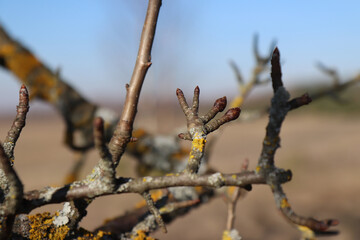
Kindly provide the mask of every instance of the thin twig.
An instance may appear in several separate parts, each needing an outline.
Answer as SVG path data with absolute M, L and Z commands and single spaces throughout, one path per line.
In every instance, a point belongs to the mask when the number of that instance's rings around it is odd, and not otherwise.
M 127 88 L 126 98 L 122 113 L 118 124 L 109 144 L 109 148 L 115 166 L 117 166 L 121 157 L 124 152 L 127 145 L 131 138 L 134 120 L 137 112 L 137 107 L 141 90 L 147 71 L 151 64 L 151 52 L 160 8 L 162 1 L 160 0 L 149 0 L 147 12 L 141 36 L 140 44 L 136 62 L 130 83 Z
M 19 92 L 19 104 L 17 107 L 17 114 L 9 131 L 4 141 L 3 146 L 6 153 L 6 154 L 10 160 L 12 166 L 14 163 L 14 149 L 17 141 L 23 128 L 24 128 L 26 122 L 26 116 L 29 109 L 29 97 L 27 89 L 24 84 L 22 85 Z
M 192 174 L 198 172 L 201 162 L 205 152 L 206 136 L 217 129 L 222 125 L 238 118 L 240 113 L 240 108 L 232 108 L 227 111 L 221 118 L 214 120 L 212 122 L 208 122 L 213 119 L 218 112 L 223 111 L 226 106 L 226 97 L 220 98 L 215 101 L 214 106 L 210 110 L 205 116 L 198 116 L 199 102 L 199 96 L 200 90 L 198 86 L 194 90 L 194 94 L 192 107 L 190 108 L 183 93 L 181 89 L 177 89 L 176 93 L 181 107 L 185 115 L 187 122 L 187 128 L 188 132 L 179 134 L 179 137 L 186 140 L 192 140 L 192 146 L 190 151 L 188 163 L 185 168 L 183 172 Z
M 270 186 L 274 196 L 276 204 L 278 208 L 286 219 L 298 226 L 304 226 L 314 231 L 324 232 L 330 227 L 335 225 L 339 222 L 336 220 L 329 220 L 319 221 L 312 218 L 303 217 L 299 216 L 292 210 L 279 180 L 278 172 L 282 170 L 275 167 L 274 160 L 275 154 L 280 145 L 280 138 L 279 136 L 281 127 L 286 115 L 290 110 L 308 103 L 312 100 L 305 94 L 301 97 L 289 102 L 290 95 L 283 86 L 281 75 L 280 56 L 278 49 L 276 48 L 273 53 L 273 57 L 271 61 L 272 65 L 272 73 L 271 75 L 273 83 L 274 96 L 271 102 L 271 107 L 269 113 L 269 121 L 266 130 L 266 135 L 263 142 L 263 146 L 256 170 L 259 174 L 263 175 L 268 185 Z

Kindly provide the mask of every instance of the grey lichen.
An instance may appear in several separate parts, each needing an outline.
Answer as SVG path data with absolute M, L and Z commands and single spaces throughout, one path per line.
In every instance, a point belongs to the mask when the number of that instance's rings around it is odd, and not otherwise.
M 63 206 L 63 208 L 55 218 L 53 222 L 53 224 L 57 227 L 59 227 L 67 224 L 68 222 L 69 224 L 70 218 L 74 215 L 75 211 L 71 208 L 71 206 L 69 202 L 65 202 Z
M 224 186 L 225 183 L 224 178 L 221 173 L 217 172 L 219 173 L 215 173 L 211 175 L 208 179 L 210 184 L 217 188 Z

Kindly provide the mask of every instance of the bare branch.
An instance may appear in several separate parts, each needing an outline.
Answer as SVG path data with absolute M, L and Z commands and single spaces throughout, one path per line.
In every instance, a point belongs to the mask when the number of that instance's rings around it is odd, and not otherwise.
M 245 190 L 237 187 L 228 187 L 225 192 L 225 200 L 227 204 L 228 210 L 228 214 L 226 226 L 226 230 L 231 231 L 234 227 L 235 219 L 235 215 L 236 205 L 239 198 L 241 195 L 242 197 L 246 194 Z M 249 161 L 248 159 L 245 159 L 242 165 L 241 170 L 242 172 L 247 170 L 248 169 Z
M 340 78 L 338 73 L 335 69 L 331 68 L 330 68 L 326 66 L 320 62 L 319 61 L 316 65 L 320 71 L 321 71 L 330 77 L 333 81 L 333 85 L 335 86 L 340 84 Z
M 17 114 L 9 131 L 7 135 L 3 144 L 4 149 L 11 163 L 11 167 L 14 163 L 14 149 L 17 141 L 24 126 L 25 126 L 26 116 L 29 109 L 29 97 L 27 89 L 26 89 L 25 85 L 22 85 L 20 89 L 19 96 L 19 104 L 17 107 Z
M 114 191 L 108 189 L 104 189 L 102 186 L 96 187 L 98 183 L 97 180 L 94 184 L 88 183 L 75 183 L 61 187 L 46 187 L 40 190 L 35 190 L 27 192 L 24 195 L 23 205 L 21 211 L 25 213 L 41 206 L 53 203 L 57 203 L 84 198 L 92 198 L 111 194 L 134 193 L 142 193 L 146 191 L 165 188 L 181 186 L 202 186 L 206 187 L 219 188 L 223 186 L 236 186 L 251 190 L 251 184 L 264 184 L 265 180 L 264 177 L 252 171 L 246 171 L 241 173 L 227 174 L 216 173 L 208 175 L 202 175 L 176 174 L 160 177 L 147 177 L 135 179 L 129 178 L 119 178 L 117 181 L 117 189 Z M 279 171 L 277 174 L 280 183 L 288 182 L 291 178 L 291 171 Z
M 235 74 L 235 76 L 237 80 L 239 85 L 241 85 L 245 84 L 244 80 L 242 76 L 239 68 L 235 62 L 234 61 L 230 61 L 229 63 Z
M 232 68 L 238 81 L 239 89 L 239 95 L 231 102 L 230 107 L 232 108 L 237 107 L 241 107 L 244 101 L 254 87 L 261 84 L 269 82 L 266 80 L 260 81 L 260 75 L 267 70 L 267 67 L 270 61 L 272 54 L 276 41 L 273 41 L 270 46 L 270 53 L 264 57 L 260 56 L 258 46 L 258 36 L 259 35 L 255 34 L 253 40 L 253 51 L 254 57 L 256 61 L 256 64 L 253 69 L 250 80 L 246 84 L 245 82 L 240 74 L 239 68 L 237 66 L 234 62 L 230 62 L 230 65 Z
M 147 71 L 151 64 L 151 51 L 156 29 L 157 21 L 161 4 L 161 0 L 149 0 L 147 12 L 141 36 L 138 54 L 132 77 L 129 85 L 127 89 L 126 99 L 121 116 L 112 138 L 110 139 L 109 148 L 115 166 L 117 166 L 121 157 L 125 150 L 126 146 L 130 140 L 133 128 L 133 125 L 137 110 L 137 107 L 141 90 Z
M 12 167 L 8 157 L 0 143 L 0 161 L 1 165 L 0 178 L 2 191 L 0 193 L 5 195 L 1 197 L 5 198 L 4 199 L 0 207 L 0 239 L 7 239 L 11 232 L 15 217 L 17 212 L 21 206 L 23 197 L 23 186 L 20 180 L 15 171 Z
M 142 195 L 144 198 L 148 207 L 149 211 L 154 215 L 155 219 L 155 220 L 160 227 L 164 233 L 167 233 L 167 230 L 164 222 L 159 211 L 154 204 L 154 202 L 151 197 L 150 193 L 147 191 L 145 191 Z
M 263 146 L 256 170 L 259 173 L 264 176 L 273 193 L 276 204 L 278 208 L 282 213 L 285 218 L 296 225 L 307 227 L 315 231 L 326 231 L 329 227 L 334 225 L 338 221 L 334 220 L 318 221 L 311 218 L 300 217 L 292 210 L 279 182 L 278 173 L 281 170 L 275 167 L 274 161 L 274 157 L 277 149 L 280 145 L 280 139 L 279 135 L 282 123 L 288 111 L 299 106 L 309 103 L 311 99 L 305 94 L 299 98 L 288 102 L 290 96 L 283 86 L 281 78 L 280 57 L 277 47 L 274 51 L 273 57 L 271 61 L 272 65 L 272 73 L 271 75 L 273 84 L 274 96 L 271 101 L 271 107 L 269 113 L 269 121 L 266 130 L 266 135 L 263 142 Z
M 179 134 L 179 137 L 183 139 L 192 139 L 192 145 L 189 158 L 188 163 L 184 172 L 192 174 L 198 172 L 201 163 L 201 159 L 203 158 L 205 149 L 206 137 L 209 133 L 214 131 L 227 122 L 237 119 L 240 113 L 240 109 L 238 108 L 229 109 L 224 116 L 219 119 L 209 122 L 220 110 L 222 111 L 226 106 L 226 98 L 221 98 L 215 101 L 214 105 L 207 115 L 198 117 L 199 100 L 198 102 L 200 89 L 199 91 L 198 85 L 194 91 L 193 104 L 192 108 L 189 108 L 184 95 L 180 89 L 177 89 L 176 93 L 181 107 L 186 117 L 188 133 Z

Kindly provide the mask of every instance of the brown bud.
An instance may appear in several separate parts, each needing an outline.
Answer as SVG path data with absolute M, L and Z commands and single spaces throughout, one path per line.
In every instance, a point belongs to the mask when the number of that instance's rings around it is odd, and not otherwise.
M 104 120 L 100 117 L 96 117 L 94 120 L 94 126 L 96 130 L 103 132 L 104 130 Z
M 308 93 L 303 94 L 301 97 L 299 97 L 294 99 L 288 102 L 288 103 L 290 107 L 290 111 L 291 110 L 295 109 L 304 105 L 306 105 L 312 102 L 312 100 L 310 96 L 309 97 Z
M 200 90 L 199 86 L 196 86 L 194 90 L 194 96 L 195 94 L 199 95 L 200 91 Z
M 180 96 L 178 95 L 183 96 L 184 95 L 181 89 L 177 88 L 176 93 L 177 96 Z
M 227 104 L 227 99 L 225 95 L 224 97 L 217 99 L 214 104 L 214 107 L 218 109 L 219 112 L 222 112 L 225 108 Z
M 237 108 L 232 108 L 228 110 L 225 114 L 225 115 L 228 119 L 230 121 L 237 119 L 239 116 L 241 111 L 240 108 L 236 107 Z
M 190 134 L 188 133 L 182 133 L 178 134 L 178 136 L 180 139 L 187 140 L 192 140 Z
M 304 105 L 308 104 L 312 102 L 312 100 L 308 93 L 303 94 L 299 99 L 298 97 L 297 101 L 299 105 Z

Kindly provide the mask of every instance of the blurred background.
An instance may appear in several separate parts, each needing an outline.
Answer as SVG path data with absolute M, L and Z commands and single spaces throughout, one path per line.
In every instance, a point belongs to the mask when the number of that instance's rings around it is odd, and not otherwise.
M 178 87 L 190 92 L 197 84 L 201 87 L 203 99 L 212 99 L 215 94 L 233 96 L 237 94 L 233 71 L 229 66 L 229 60 L 235 60 L 246 80 L 250 76 L 254 62 L 252 51 L 252 40 L 255 33 L 259 33 L 259 46 L 261 54 L 266 54 L 272 40 L 276 39 L 282 56 L 284 79 L 288 86 L 326 82 L 328 78 L 316 69 L 315 64 L 319 61 L 330 67 L 335 67 L 344 78 L 357 74 L 360 70 L 358 61 L 360 34 L 357 30 L 360 19 L 358 12 L 360 5 L 359 1 L 304 1 L 298 2 L 278 1 L 274 2 L 264 1 L 251 2 L 247 1 L 206 1 L 172 0 L 163 2 L 153 49 L 153 63 L 145 85 L 144 97 L 149 95 L 153 98 L 174 98 L 174 91 Z M 10 33 L 28 47 L 47 64 L 53 69 L 60 68 L 63 77 L 93 102 L 119 101 L 123 99 L 125 85 L 130 79 L 135 60 L 143 22 L 146 11 L 146 1 L 141 0 L 129 1 L 66 1 L 52 2 L 41 0 L 31 2 L 15 1 L 0 1 L 0 21 Z M 1 71 L 0 75 L 5 91 L 1 93 L 1 98 L 8 101 L 0 101 L 1 109 L 7 109 L 12 98 L 16 104 L 16 93 L 18 85 L 7 72 Z
M 234 73 L 229 64 L 232 59 L 238 66 L 246 82 L 250 77 L 255 61 L 252 51 L 253 35 L 258 32 L 260 54 L 268 54 L 271 41 L 275 39 L 280 50 L 284 83 L 295 94 L 332 84 L 331 80 L 316 68 L 318 61 L 337 70 L 343 82 L 360 73 L 360 33 L 358 29 L 360 1 L 216 1 L 164 0 L 160 13 L 152 55 L 152 65 L 145 81 L 140 109 L 136 124 L 155 132 L 170 133 L 184 124 L 180 108 L 176 104 L 175 90 L 180 87 L 189 98 L 194 86 L 199 85 L 201 89 L 201 100 L 207 103 L 225 95 L 231 100 L 239 93 Z M 62 1 L 13 1 L 0 1 L 0 22 L 10 34 L 27 47 L 53 70 L 59 68 L 64 79 L 92 102 L 111 107 L 119 111 L 125 95 L 125 84 L 129 82 L 135 61 L 147 3 L 141 0 L 123 1 L 66 0 Z M 277 156 L 279 166 L 292 169 L 295 178 L 285 186 L 294 209 L 301 214 L 322 218 L 339 218 L 341 223 L 339 227 L 341 234 L 330 239 L 356 239 L 360 234 L 358 227 L 360 223 L 360 184 L 358 173 L 360 168 L 358 143 L 360 138 L 359 88 L 355 86 L 341 94 L 342 104 L 327 98 L 293 113 L 286 119 L 282 133 L 282 146 Z M 64 126 L 54 109 L 39 101 L 33 101 L 28 121 L 17 147 L 18 170 L 27 190 L 51 184 L 60 184 L 72 163 L 72 154 L 62 143 Z M 264 187 L 257 187 L 239 204 L 237 228 L 246 239 L 297 239 L 298 235 L 276 212 L 270 191 Z M 222 139 L 215 147 L 212 164 L 222 171 L 230 172 L 240 167 L 240 162 L 245 158 L 250 158 L 250 169 L 255 168 L 267 120 L 265 116 L 254 120 L 233 125 L 223 132 Z M 226 206 L 218 199 L 211 203 L 212 207 L 204 206 L 192 214 L 172 224 L 168 235 L 157 235 L 162 239 L 173 239 L 180 234 L 186 239 L 218 239 L 225 225 Z M 0 68 L 0 116 L 1 128 L 0 133 L 4 135 L 10 126 L 18 100 L 19 82 L 12 74 Z M 84 227 L 93 228 L 99 225 L 105 218 L 114 216 L 114 198 L 116 211 L 122 213 L 133 204 L 126 195 L 97 199 L 89 210 L 89 215 L 82 223 Z M 259 102 L 268 105 L 271 88 L 269 84 L 255 88 L 244 107 L 254 108 Z M 94 153 L 87 165 L 88 170 L 96 161 L 97 157 Z M 194 231 L 187 233 L 187 226 L 198 225 Z M 123 167 L 125 172 L 131 168 L 130 160 Z M 223 204 L 223 209 L 216 207 Z

